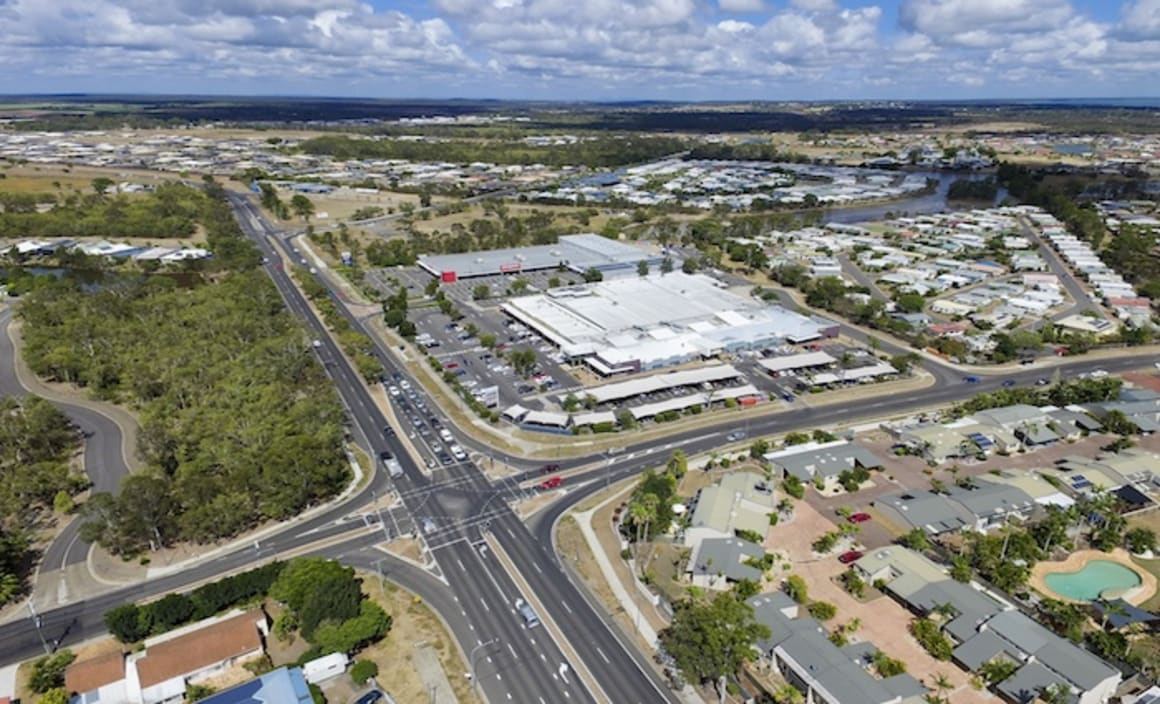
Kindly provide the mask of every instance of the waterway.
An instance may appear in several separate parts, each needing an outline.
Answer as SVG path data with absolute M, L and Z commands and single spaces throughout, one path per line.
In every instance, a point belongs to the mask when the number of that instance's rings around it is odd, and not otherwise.
M 948 204 L 947 194 L 951 184 L 958 180 L 981 180 L 991 176 L 987 174 L 969 174 L 953 172 L 917 172 L 922 176 L 928 179 L 937 181 L 937 186 L 933 192 L 914 197 L 845 208 L 830 209 L 823 211 L 823 222 L 852 223 L 867 222 L 886 219 L 886 214 L 891 213 L 897 216 L 905 215 L 909 216 L 955 210 L 961 208 Z M 1000 187 L 991 206 L 1001 203 L 1008 195 L 1006 189 Z

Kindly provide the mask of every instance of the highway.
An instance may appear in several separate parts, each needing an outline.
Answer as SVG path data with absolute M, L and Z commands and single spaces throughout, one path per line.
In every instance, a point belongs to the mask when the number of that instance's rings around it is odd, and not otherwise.
M 626 645 L 575 585 L 551 546 L 553 520 L 574 504 L 612 482 L 660 464 L 678 446 L 691 454 L 720 447 L 741 416 L 653 441 L 628 445 L 621 454 L 560 460 L 563 470 L 594 464 L 596 468 L 569 478 L 562 496 L 525 525 L 508 507 L 508 500 L 521 495 L 517 482 L 540 476 L 534 468 L 498 483 L 490 483 L 473 463 L 465 462 L 437 470 L 438 482 L 423 472 L 402 446 L 397 435 L 383 433 L 388 424 L 365 385 L 292 283 L 272 232 L 244 196 L 230 197 L 244 230 L 257 242 L 267 260 L 263 266 L 294 313 L 320 345 L 314 349 L 347 407 L 356 437 L 373 455 L 389 449 L 401 462 L 405 475 L 392 482 L 381 470 L 353 499 L 310 518 L 297 520 L 261 543 L 134 586 L 118 589 L 43 614 L 43 635 L 48 642 L 74 643 L 103 633 L 102 615 L 110 607 L 178 589 L 255 563 L 331 541 L 311 552 L 370 569 L 383 568 L 390 578 L 422 595 L 446 620 L 465 653 L 494 638 L 495 644 L 479 650 L 477 678 L 489 701 L 596 701 L 612 696 L 616 702 L 672 700 L 639 651 Z M 1059 368 L 1065 377 L 1100 367 L 1113 373 L 1142 366 L 1154 360 L 1147 354 L 1112 359 L 1072 361 L 1050 369 L 1023 368 L 1009 375 L 985 377 L 969 385 L 950 367 L 935 369 L 938 384 L 911 395 L 884 396 L 828 406 L 799 405 L 790 412 L 749 419 L 749 437 L 889 416 L 951 402 L 1000 387 L 1007 378 L 1027 385 Z M 590 692 L 571 675 L 566 682 L 557 672 L 565 658 L 544 627 L 525 628 L 512 606 L 515 598 L 526 598 L 482 541 L 487 533 L 505 550 L 521 575 L 582 660 L 598 679 L 602 692 Z M 423 532 L 436 566 L 430 573 L 373 548 L 385 534 Z M 30 618 L 0 626 L 0 662 L 10 662 L 40 653 L 42 644 Z M 120 433 L 112 422 L 97 415 L 77 422 L 93 435 L 86 442 L 86 458 L 120 457 Z M 365 509 L 374 499 L 395 491 L 403 505 L 380 514 Z M 0 393 L 22 393 L 8 364 L 0 363 Z M 12 360 L 6 335 L 0 335 L 0 360 Z M 402 372 L 390 356 L 379 350 L 389 374 Z
M 526 629 L 514 608 L 515 599 L 525 598 L 489 550 L 483 549 L 484 531 L 490 531 L 540 598 L 583 661 L 589 665 L 613 657 L 600 669 L 603 686 L 617 693 L 617 701 L 655 701 L 664 695 L 650 676 L 623 647 L 560 569 L 545 570 L 541 563 L 552 556 L 550 546 L 534 545 L 534 539 L 506 502 L 476 466 L 466 461 L 443 471 L 448 480 L 435 484 L 421 471 L 396 436 L 382 433 L 388 424 L 363 383 L 292 282 L 274 237 L 254 205 L 241 196 L 230 196 L 244 231 L 256 242 L 267 259 L 264 266 L 293 313 L 300 317 L 320 345 L 315 348 L 374 457 L 388 449 L 399 459 L 406 474 L 393 482 L 410 514 L 412 527 L 426 532 L 433 557 L 458 602 L 461 617 L 476 631 L 476 643 L 463 642 L 464 650 L 496 638 L 499 645 L 477 670 L 477 679 L 493 702 L 519 695 L 522 701 L 596 701 L 596 694 L 586 691 L 573 677 L 565 679 L 557 672 L 566 659 L 543 627 Z M 379 472 L 367 491 L 387 490 L 385 472 Z M 381 357 L 388 372 L 398 371 L 389 357 Z

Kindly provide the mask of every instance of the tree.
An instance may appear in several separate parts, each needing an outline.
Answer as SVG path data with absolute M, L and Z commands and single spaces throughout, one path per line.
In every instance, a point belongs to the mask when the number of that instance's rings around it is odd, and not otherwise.
M 126 604 L 114 608 L 105 613 L 104 620 L 107 630 L 118 640 L 123 643 L 133 643 L 143 639 L 149 634 L 148 624 L 143 624 L 140 609 L 134 604 Z
M 903 294 L 894 299 L 898 309 L 905 313 L 918 313 L 922 311 L 925 305 L 926 300 L 922 295 L 916 294 Z
M 1124 536 L 1125 544 L 1130 552 L 1138 554 L 1156 550 L 1157 544 L 1157 538 L 1155 533 L 1150 529 L 1143 527 L 1135 527 L 1127 531 Z
M 478 284 L 472 290 L 472 296 L 473 300 L 485 300 L 490 297 L 491 292 L 490 287 L 486 284 Z
M 796 602 L 800 604 L 804 604 L 808 602 L 808 587 L 804 579 L 798 575 L 792 574 L 787 576 L 783 588 L 787 595 Z
M 586 283 L 593 283 L 603 281 L 603 274 L 600 270 L 593 268 L 589 268 L 583 272 L 582 277 Z
M 527 377 L 536 365 L 536 355 L 535 351 L 529 348 L 523 348 L 521 349 L 512 349 L 507 352 L 507 358 L 517 375 L 523 377 Z
M 641 259 L 638 263 L 637 268 L 637 272 L 639 276 L 644 277 L 648 275 L 650 269 L 648 260 Z
M 112 179 L 105 177 L 98 177 L 91 180 L 91 186 L 94 192 L 99 196 L 103 196 L 112 188 L 116 185 Z
M 889 678 L 906 672 L 906 666 L 903 662 L 888 656 L 879 649 L 872 654 L 872 662 L 880 677 L 884 678 Z
M 366 646 L 383 638 L 389 631 L 393 620 L 378 604 L 364 599 L 359 605 L 357 615 L 341 622 L 336 619 L 329 619 L 321 623 L 312 636 L 312 640 L 322 653 L 326 654 L 339 652 L 352 655 Z
M 660 266 L 660 270 L 662 274 L 667 274 L 672 272 L 674 268 L 674 263 L 671 257 L 667 256 L 662 259 Z
M 479 336 L 479 341 L 482 346 L 487 349 L 493 349 L 497 343 L 496 335 L 491 333 L 484 333 Z
M 729 593 L 718 594 L 709 604 L 701 604 L 692 600 L 685 600 L 676 604 L 671 625 L 659 633 L 659 640 L 666 653 L 673 657 L 684 677 L 691 682 L 701 682 L 736 673 L 740 665 L 755 658 L 754 641 L 770 637 L 770 629 L 755 621 L 752 607 Z
M 362 659 L 364 660 L 358 660 L 352 665 L 349 673 L 352 680 L 358 685 L 364 685 L 369 679 L 378 675 L 379 671 L 378 665 L 373 661 Z
M 978 670 L 978 674 L 990 685 L 994 686 L 1004 681 L 1012 676 L 1019 669 L 1019 665 L 1015 662 L 1005 658 L 997 657 L 983 664 Z
M 359 615 L 359 605 L 362 600 L 359 581 L 354 576 L 354 570 L 333 561 L 320 558 L 295 558 L 288 563 L 270 589 L 270 597 L 283 603 L 297 615 L 299 626 L 304 636 L 309 640 L 314 634 L 314 630 L 324 621 L 341 622 Z
M 754 459 L 760 460 L 764 455 L 768 453 L 770 449 L 770 444 L 765 438 L 759 438 L 753 442 L 750 448 L 750 456 Z
M 295 194 L 290 201 L 290 208 L 292 212 L 303 220 L 308 221 L 315 212 L 315 207 L 312 201 L 306 196 L 302 194 Z
M 66 669 L 76 658 L 75 654 L 67 648 L 50 655 L 46 655 L 34 661 L 29 682 L 29 686 L 34 692 L 42 694 L 56 688 L 64 687 L 65 682 L 64 678 Z
M 914 528 L 903 536 L 901 540 L 906 547 L 919 552 L 929 549 L 930 543 L 928 538 L 924 530 L 920 528 Z

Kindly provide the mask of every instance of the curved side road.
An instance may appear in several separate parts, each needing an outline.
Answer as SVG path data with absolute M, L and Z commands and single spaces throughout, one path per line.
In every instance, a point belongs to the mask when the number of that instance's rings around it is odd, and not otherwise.
M 84 451 L 84 468 L 92 484 L 92 491 L 114 493 L 118 490 L 121 479 L 129 473 L 133 459 L 133 449 L 126 446 L 126 434 L 122 428 L 122 423 L 136 423 L 123 411 L 124 419 L 116 419 L 113 412 L 103 412 L 95 408 L 96 404 L 79 405 L 64 399 L 39 384 L 17 358 L 17 347 L 13 340 L 11 326 L 13 313 L 10 307 L 4 307 L 0 314 L 0 395 L 21 397 L 30 394 L 44 398 L 63 411 L 85 436 Z M 45 550 L 38 571 L 61 570 L 86 560 L 90 545 L 79 538 L 80 519 L 76 516 Z

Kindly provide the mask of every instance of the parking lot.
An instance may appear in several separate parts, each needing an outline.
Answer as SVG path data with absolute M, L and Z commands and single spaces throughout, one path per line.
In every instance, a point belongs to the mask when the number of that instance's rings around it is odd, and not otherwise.
M 535 409 L 545 409 L 539 394 L 558 395 L 579 389 L 580 383 L 561 366 L 562 357 L 552 345 L 522 325 L 509 319 L 495 306 L 483 307 L 468 304 L 460 308 L 467 316 L 459 321 L 454 321 L 435 308 L 416 312 L 412 317 L 419 334 L 416 342 L 427 346 L 429 353 L 449 371 L 456 375 L 462 385 L 475 391 L 495 386 L 498 391 L 498 406 L 500 410 L 516 404 Z M 536 361 L 529 379 L 519 376 L 504 355 L 511 349 L 530 349 L 536 353 Z M 495 336 L 496 344 L 493 349 L 484 348 L 479 337 L 488 334 Z
M 455 321 L 430 304 L 412 303 L 410 318 L 418 330 L 417 341 L 480 400 L 495 401 L 494 409 L 501 411 L 516 404 L 532 410 L 559 411 L 570 393 L 583 403 L 586 385 L 608 383 L 622 379 L 599 379 L 589 373 L 573 373 L 553 344 L 500 310 L 515 281 L 524 281 L 527 293 L 547 289 L 550 282 L 561 285 L 580 281 L 576 273 L 552 270 L 479 277 L 440 284 L 440 290 L 451 300 L 462 317 Z M 727 355 L 724 361 L 731 362 L 742 375 L 735 379 L 656 391 L 603 404 L 592 410 L 614 411 L 667 401 L 697 393 L 709 393 L 751 383 L 759 390 L 761 400 L 772 397 L 791 403 L 812 387 L 805 378 L 819 370 L 792 370 L 773 375 L 759 364 L 763 358 L 822 351 L 839 361 L 827 371 L 859 368 L 881 362 L 871 352 L 843 340 L 822 340 L 812 343 Z M 423 298 L 432 275 L 416 266 L 368 271 L 368 281 L 386 291 L 393 290 L 392 278 L 406 286 L 413 301 Z M 527 379 L 516 373 L 505 354 L 512 349 L 529 349 L 536 353 L 536 364 Z M 476 287 L 489 286 L 488 297 L 474 301 Z M 494 335 L 494 348 L 485 347 L 480 339 Z M 482 392 L 495 388 L 495 394 Z

